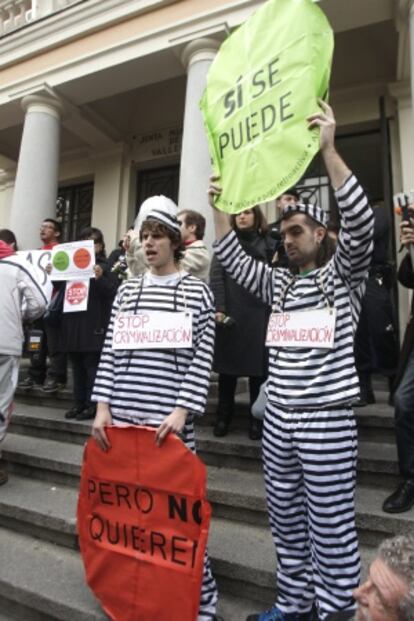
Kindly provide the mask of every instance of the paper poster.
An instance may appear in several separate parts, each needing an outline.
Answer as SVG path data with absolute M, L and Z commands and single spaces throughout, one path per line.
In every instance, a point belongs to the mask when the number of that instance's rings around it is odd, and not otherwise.
M 66 283 L 63 312 L 64 313 L 86 311 L 88 306 L 88 297 L 89 295 L 90 279 L 82 281 L 69 281 Z
M 237 30 L 223 43 L 208 73 L 207 86 L 200 103 L 205 125 L 214 172 L 221 177 L 220 182 L 223 192 L 216 202 L 217 208 L 228 213 L 238 213 L 257 204 L 274 199 L 299 180 L 319 149 L 319 128 L 308 131 L 306 117 L 319 110 L 317 99 L 327 97 L 333 51 L 333 32 L 323 12 L 312 0 L 268 0 Z
M 95 253 L 93 240 L 86 240 L 84 241 L 74 242 L 56 245 L 52 250 L 51 262 L 52 266 L 51 279 L 55 281 L 85 279 L 94 277 Z
M 191 348 L 193 343 L 192 324 L 192 314 L 187 312 L 176 312 L 148 311 L 138 313 L 134 315 L 126 313 L 119 313 L 115 318 L 114 322 L 112 346 L 113 350 L 138 349 Z
M 77 517 L 79 541 L 87 582 L 107 613 L 113 621 L 196 621 L 199 606 L 204 557 L 212 509 L 206 499 L 206 466 L 173 434 L 169 434 L 161 447 L 155 445 L 155 429 L 134 426 L 106 428 L 111 448 L 104 453 L 93 439 L 88 440 L 85 450 L 81 478 Z
M 336 318 L 336 309 L 330 308 L 291 312 L 273 313 L 270 315 L 266 338 L 266 347 L 273 347 L 318 348 L 325 349 L 332 349 L 334 345 Z
M 29 250 L 25 251 L 19 251 L 16 253 L 22 263 L 27 262 L 31 266 L 35 273 L 38 284 L 40 285 L 46 297 L 48 302 L 50 302 L 53 290 L 51 280 L 46 271 L 46 266 L 51 263 L 51 250 Z

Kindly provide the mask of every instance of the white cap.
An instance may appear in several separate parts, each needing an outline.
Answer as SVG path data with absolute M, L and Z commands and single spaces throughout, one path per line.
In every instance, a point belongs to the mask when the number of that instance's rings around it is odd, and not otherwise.
M 147 218 L 149 213 L 155 210 L 163 212 L 174 218 L 177 216 L 178 208 L 176 204 L 170 199 L 163 195 L 158 195 L 147 198 L 141 205 L 134 224 L 134 229 L 138 234 L 143 223 Z

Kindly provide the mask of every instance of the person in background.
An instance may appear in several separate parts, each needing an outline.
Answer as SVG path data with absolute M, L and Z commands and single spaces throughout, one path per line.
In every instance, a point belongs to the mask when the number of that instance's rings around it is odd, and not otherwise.
M 280 231 L 281 216 L 285 207 L 297 205 L 300 200 L 300 196 L 296 188 L 292 187 L 278 197 L 277 197 L 275 202 L 276 210 L 276 221 L 275 221 L 269 225 L 268 229 L 270 237 L 274 240 L 274 253 L 272 259 L 272 266 L 277 267 L 288 267 L 289 262 L 285 251 Z
M 50 325 L 41 318 L 32 327 L 43 332 L 40 350 L 30 354 L 30 366 L 28 371 L 28 375 L 23 381 L 19 382 L 19 388 L 25 390 L 29 390 L 38 385 L 42 385 L 43 391 L 49 393 L 54 393 L 65 386 L 66 382 L 66 356 L 61 350 L 59 344 L 59 329 L 55 326 Z M 52 250 L 56 245 L 60 243 L 62 231 L 61 224 L 56 220 L 47 218 L 42 222 L 40 230 L 40 238 L 42 242 L 42 250 Z M 54 288 L 53 296 L 57 295 L 58 288 Z M 49 366 L 47 366 L 47 359 L 49 359 Z
M 136 236 L 133 225 L 131 225 L 125 234 L 119 245 L 119 247 L 112 251 L 108 258 L 108 267 L 111 272 L 116 275 L 119 282 L 119 284 L 128 277 L 128 267 L 126 257 L 132 241 Z
M 14 252 L 18 252 L 18 249 L 17 240 L 14 233 L 11 230 L 7 229 L 1 229 L 0 232 L 0 240 L 4 242 L 12 248 Z
M 374 246 L 366 289 L 363 299 L 360 317 L 355 337 L 355 359 L 360 385 L 360 398 L 354 403 L 354 407 L 363 407 L 376 402 L 372 384 L 372 376 L 374 372 L 379 373 L 387 378 L 389 390 L 389 403 L 392 403 L 393 386 L 399 357 L 399 345 L 396 330 L 395 312 L 392 299 L 392 290 L 395 278 L 394 271 L 389 259 L 390 223 L 388 215 L 383 206 L 375 206 L 373 210 L 374 216 Z
M 112 303 L 118 284 L 117 279 L 110 273 L 106 257 L 104 239 L 101 231 L 93 227 L 87 227 L 81 231 L 80 240 L 94 240 L 96 263 L 94 268 L 95 278 L 90 279 L 90 286 L 87 310 L 77 312 L 63 313 L 61 324 L 61 348 L 68 353 L 73 368 L 73 392 L 75 404 L 65 415 L 65 419 L 85 420 L 95 418 L 96 406 L 91 401 L 91 396 L 109 317 Z
M 24 338 L 23 327 L 23 321 L 32 321 L 43 314 L 46 308 L 47 300 L 30 265 L 23 265 L 17 258 L 15 251 L 17 244 L 16 238 L 11 231 L 3 229 L 0 233 L 0 284 L 2 295 L 2 301 L 0 341 L 0 446 L 4 439 L 11 418 L 13 407 L 13 397 L 16 388 Z M 8 481 L 8 475 L 5 465 L 0 463 L 0 486 Z M 11 241 L 13 246 L 8 244 L 5 240 Z
M 370 566 L 368 577 L 364 583 L 353 592 L 357 605 L 355 621 L 414 621 L 414 537 L 404 535 L 385 540 L 380 546 L 376 557 Z
M 394 386 L 395 425 L 399 467 L 402 480 L 398 488 L 383 502 L 383 510 L 388 513 L 401 513 L 411 509 L 414 505 L 414 299 L 413 297 L 410 317 L 405 333 Z M 401 244 L 407 251 L 401 263 L 398 273 L 398 280 L 404 287 L 414 290 L 414 269 L 412 263 L 410 249 L 414 243 L 414 217 L 411 217 L 410 223 L 403 221 L 400 225 L 400 238 Z M 414 204 L 409 206 L 410 212 L 414 216 Z
M 180 263 L 180 267 L 185 271 L 199 278 L 207 283 L 209 279 L 210 255 L 206 246 L 203 240 L 205 232 L 206 221 L 203 215 L 195 211 L 189 210 L 184 210 L 178 213 L 178 219 L 181 223 L 181 234 L 185 249 L 184 255 Z
M 228 433 L 235 406 L 235 394 L 238 377 L 249 377 L 249 385 L 250 409 L 257 398 L 261 384 L 265 381 L 267 374 L 267 356 L 265 348 L 265 335 L 269 313 L 265 304 L 233 280 L 226 272 L 216 257 L 213 257 L 211 268 L 210 283 L 215 299 L 216 338 L 213 370 L 219 374 L 218 385 L 218 404 L 213 434 L 218 437 L 224 436 Z M 231 217 L 231 225 L 244 251 L 250 256 L 268 265 L 271 261 L 273 250 L 273 241 L 268 237 L 266 221 L 259 205 Z M 249 437 L 254 440 L 260 439 L 262 422 L 250 414 L 249 425 Z

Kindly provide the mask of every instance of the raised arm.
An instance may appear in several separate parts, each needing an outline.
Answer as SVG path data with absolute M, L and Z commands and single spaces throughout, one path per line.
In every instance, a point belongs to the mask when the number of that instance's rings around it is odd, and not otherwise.
M 208 197 L 209 203 L 212 208 L 215 227 L 216 239 L 218 242 L 224 237 L 231 231 L 231 227 L 229 217 L 226 213 L 222 212 L 215 208 L 215 197 L 221 194 L 222 189 L 217 182 L 220 178 L 212 175 L 209 180 Z
M 320 101 L 321 111 L 311 116 L 308 120 L 310 129 L 320 127 L 320 141 L 321 153 L 334 190 L 341 218 L 341 228 L 337 248 L 334 259 L 335 269 L 342 279 L 351 289 L 355 289 L 365 280 L 370 265 L 373 245 L 374 216 L 364 192 L 353 174 L 336 151 L 334 142 L 336 124 L 332 108 L 324 102 Z

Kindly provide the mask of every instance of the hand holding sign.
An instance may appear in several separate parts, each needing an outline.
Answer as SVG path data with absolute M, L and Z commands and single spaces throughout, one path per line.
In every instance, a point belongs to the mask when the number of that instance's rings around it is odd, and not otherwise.
M 156 442 L 157 446 L 161 446 L 162 443 L 169 433 L 173 433 L 179 435 L 184 427 L 188 413 L 188 410 L 180 407 L 176 407 L 170 415 L 165 419 L 156 432 Z
M 316 127 L 320 127 L 320 149 L 323 150 L 334 147 L 336 126 L 336 122 L 332 108 L 325 102 L 321 99 L 317 100 L 322 110 L 311 115 L 307 118 L 309 130 Z
M 108 437 L 106 433 L 105 428 L 112 424 L 112 417 L 110 411 L 109 404 L 100 402 L 102 403 L 98 403 L 96 415 L 92 427 L 92 436 L 96 441 L 101 449 L 104 451 L 110 450 L 111 446 Z

